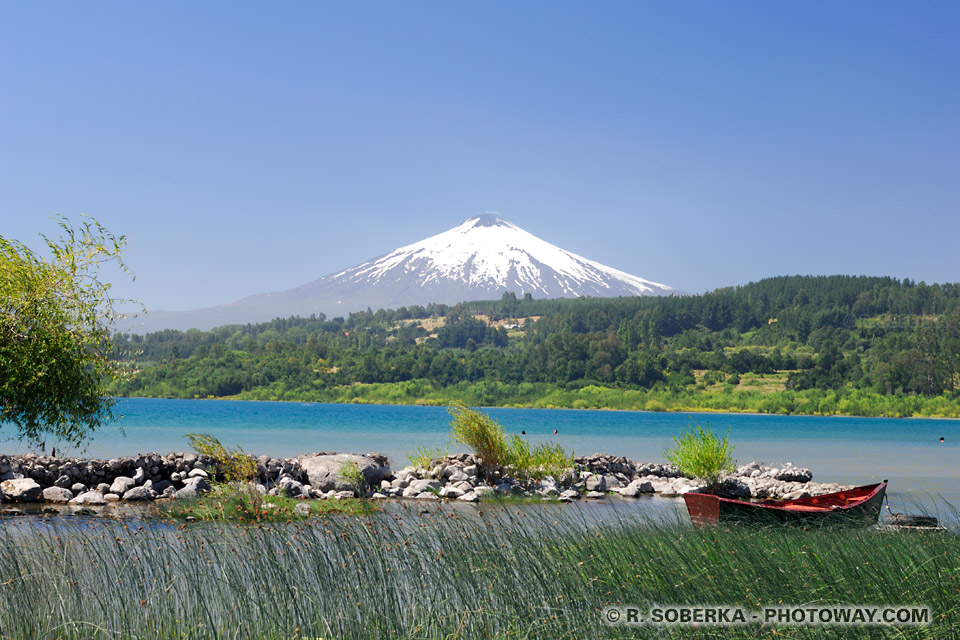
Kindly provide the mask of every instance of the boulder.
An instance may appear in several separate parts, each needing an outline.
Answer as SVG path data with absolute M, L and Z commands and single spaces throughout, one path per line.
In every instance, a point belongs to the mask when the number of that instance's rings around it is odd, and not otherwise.
M 295 505 L 293 510 L 297 515 L 306 517 L 310 515 L 311 512 L 310 505 L 306 503 L 300 503 Z
M 118 476 L 109 487 L 109 493 L 112 493 L 122 495 L 127 491 L 137 485 L 133 478 L 122 476 Z
M 734 477 L 729 477 L 724 480 L 721 491 L 722 495 L 733 498 L 750 498 L 752 493 L 749 483 L 740 478 Z
M 134 487 L 125 492 L 122 496 L 123 501 L 142 501 L 155 499 L 157 494 L 151 489 L 144 486 L 137 487 Z
M 56 486 L 44 489 L 42 493 L 43 500 L 47 502 L 66 504 L 73 498 L 72 492 L 66 488 Z
M 142 485 L 146 479 L 146 473 L 142 467 L 138 467 L 135 472 L 132 478 L 136 485 Z
M 298 497 L 304 493 L 304 485 L 286 475 L 280 482 L 277 488 L 279 494 L 289 497 Z
M 586 479 L 585 486 L 588 492 L 601 492 L 607 490 L 607 484 L 606 477 L 598 475 L 592 475 Z
M 78 495 L 69 501 L 68 504 L 73 505 L 80 505 L 89 506 L 104 505 L 106 502 L 103 494 L 97 491 L 87 491 Z
M 572 489 L 568 489 L 561 492 L 559 496 L 561 500 L 578 500 L 582 497 L 578 491 Z
M 174 497 L 178 499 L 193 498 L 197 498 L 202 494 L 210 491 L 211 487 L 207 481 L 201 478 L 195 478 L 174 494 Z
M 411 491 L 413 495 L 416 495 L 428 491 L 435 491 L 440 489 L 441 485 L 439 481 L 431 479 L 423 479 L 411 482 L 407 489 Z
M 360 470 L 367 484 L 371 486 L 379 486 L 382 481 L 391 475 L 390 469 L 378 460 L 371 457 L 351 454 L 310 454 L 299 456 L 296 460 L 307 476 L 311 486 L 322 491 L 337 490 L 343 491 L 352 488 L 341 476 L 339 470 L 343 464 L 356 464 Z
M 6 480 L 0 483 L 0 490 L 5 501 L 22 502 L 35 502 L 42 496 L 42 488 L 35 480 L 28 478 Z
M 473 503 L 479 501 L 479 495 L 474 491 L 470 491 L 465 493 L 456 499 L 459 501 Z
M 586 498 L 591 499 L 604 499 L 606 496 L 606 494 L 598 491 L 590 491 L 586 494 Z

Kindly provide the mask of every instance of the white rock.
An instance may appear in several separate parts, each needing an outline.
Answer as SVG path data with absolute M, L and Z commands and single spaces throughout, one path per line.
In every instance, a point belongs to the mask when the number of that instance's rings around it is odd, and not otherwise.
M 112 493 L 120 495 L 137 485 L 133 478 L 122 476 L 118 476 L 109 487 L 109 493 Z
M 8 501 L 23 502 L 34 502 L 40 499 L 43 491 L 40 485 L 34 480 L 30 478 L 22 478 L 18 479 L 5 480 L 0 484 L 0 491 L 3 495 L 3 499 Z
M 60 487 L 50 487 L 43 490 L 42 495 L 44 501 L 54 503 L 68 503 L 73 497 L 72 492 L 68 489 Z
M 105 505 L 104 495 L 96 491 L 87 491 L 77 496 L 68 502 L 68 504 L 75 505 Z

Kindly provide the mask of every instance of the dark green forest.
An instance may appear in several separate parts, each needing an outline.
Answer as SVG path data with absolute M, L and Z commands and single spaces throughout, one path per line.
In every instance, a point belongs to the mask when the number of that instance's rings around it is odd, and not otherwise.
M 478 405 L 546 406 L 662 410 L 717 410 L 823 414 L 959 416 L 960 412 L 960 285 L 918 283 L 886 277 L 796 276 L 772 278 L 695 296 L 534 300 L 507 292 L 500 300 L 361 312 L 344 317 L 285 318 L 258 324 L 115 337 L 119 352 L 129 354 L 136 376 L 115 385 L 113 392 L 121 396 L 443 404 L 455 399 Z

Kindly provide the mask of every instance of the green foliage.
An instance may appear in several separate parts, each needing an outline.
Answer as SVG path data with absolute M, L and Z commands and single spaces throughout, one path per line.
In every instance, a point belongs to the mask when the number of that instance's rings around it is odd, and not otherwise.
M 129 273 L 120 256 L 126 237 L 115 237 L 94 220 L 87 221 L 76 230 L 60 218 L 62 236 L 58 241 L 42 235 L 50 255 L 44 258 L 20 242 L 0 236 L 0 421 L 17 425 L 20 438 L 43 449 L 47 435 L 77 446 L 99 425 L 112 418 L 111 400 L 107 395 L 106 380 L 124 377 L 127 367 L 115 357 L 115 344 L 111 341 L 112 325 L 123 316 L 115 308 L 122 302 L 111 297 L 109 284 L 99 280 L 101 268 L 112 266 Z
M 724 473 L 735 469 L 735 461 L 731 456 L 734 446 L 729 445 L 729 429 L 726 436 L 721 439 L 709 428 L 709 423 L 705 429 L 691 419 L 691 428 L 679 436 L 673 438 L 675 446 L 663 452 L 665 459 L 674 464 L 685 476 L 702 480 L 711 488 L 716 488 Z
M 559 480 L 570 472 L 573 466 L 573 456 L 566 453 L 559 445 L 552 443 L 542 443 L 532 447 L 516 434 L 506 435 L 501 425 L 487 414 L 456 402 L 448 410 L 451 415 L 451 440 L 470 447 L 475 455 L 481 459 L 483 467 L 487 470 L 505 466 L 514 477 L 522 481 L 538 480 L 550 475 Z
M 193 499 L 180 499 L 160 502 L 157 507 L 161 517 L 184 522 L 188 517 L 200 521 L 254 523 L 286 522 L 305 519 L 311 516 L 336 514 L 353 515 L 367 515 L 376 509 L 369 501 L 357 500 L 343 500 L 305 501 L 279 496 L 259 496 L 249 491 L 239 491 L 234 487 L 219 484 L 209 493 Z M 300 514 L 293 508 L 298 504 L 308 504 L 311 510 L 309 515 Z
M 430 469 L 444 459 L 449 455 L 450 449 L 449 445 L 443 448 L 439 447 L 430 447 L 420 446 L 412 453 L 407 455 L 411 465 L 420 470 L 426 470 Z
M 550 475 L 559 481 L 570 474 L 574 466 L 574 457 L 572 453 L 568 455 L 562 447 L 555 443 L 540 443 L 531 448 L 529 443 L 516 434 L 510 434 L 507 453 L 505 458 L 507 466 L 514 477 L 524 482 L 541 479 Z
M 518 637 L 532 640 L 587 638 L 691 640 L 775 638 L 869 640 L 928 640 L 960 637 L 960 570 L 960 535 L 908 532 L 748 527 L 713 527 L 692 532 L 688 524 L 650 521 L 635 514 L 598 526 L 555 505 L 502 506 L 485 506 L 483 519 L 462 517 L 462 510 L 437 505 L 428 517 L 417 516 L 423 505 L 356 518 L 331 513 L 320 522 L 298 521 L 250 527 L 215 522 L 189 525 L 174 532 L 167 523 L 99 520 L 79 526 L 54 517 L 40 526 L 11 519 L 0 529 L 0 574 L 6 584 L 0 591 L 0 627 L 6 637 L 87 640 L 91 638 L 223 640 L 314 638 L 384 639 L 443 638 L 465 640 Z M 933 613 L 930 624 L 916 627 L 861 626 L 807 627 L 771 623 L 727 626 L 608 626 L 600 614 L 610 603 L 694 603 L 757 608 L 770 604 L 799 605 L 812 602 L 853 606 L 885 604 L 926 605 Z
M 218 439 L 209 434 L 203 433 L 199 434 L 185 434 L 192 448 L 198 453 L 208 456 L 214 460 L 219 473 L 226 482 L 238 485 L 251 482 L 256 479 L 258 472 L 258 462 L 254 457 L 244 452 L 240 447 L 229 449 L 222 445 Z
M 960 417 L 960 285 L 929 285 L 885 277 L 775 277 L 694 297 L 537 300 L 508 296 L 502 300 L 354 313 L 345 318 L 289 318 L 253 325 L 222 327 L 209 331 L 169 331 L 117 338 L 118 347 L 144 352 L 135 365 L 140 374 L 111 387 L 116 395 L 159 397 L 235 397 L 243 399 L 427 404 L 445 406 L 456 400 L 466 405 L 641 409 L 652 400 L 669 410 L 712 410 L 784 413 Z M 488 323 L 506 318 L 524 327 L 505 336 Z M 824 401 L 825 392 L 833 392 L 833 401 Z
M 452 417 L 451 424 L 451 439 L 455 442 L 468 446 L 481 461 L 482 466 L 488 470 L 496 468 L 506 463 L 509 459 L 508 444 L 507 438 L 501 425 L 489 416 L 475 409 L 470 408 L 460 403 L 456 403 L 447 408 Z
M 344 461 L 338 469 L 338 474 L 349 487 L 353 490 L 355 494 L 362 498 L 365 497 L 365 490 L 366 482 L 361 470 L 355 462 Z

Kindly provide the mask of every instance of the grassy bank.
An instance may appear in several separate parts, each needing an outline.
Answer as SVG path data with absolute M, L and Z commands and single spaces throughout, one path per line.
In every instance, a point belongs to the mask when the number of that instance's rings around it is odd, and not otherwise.
M 111 522 L 9 524 L 0 531 L 4 552 L 0 557 L 0 625 L 4 636 L 20 638 L 455 638 L 752 638 L 762 636 L 801 638 L 939 638 L 960 636 L 960 539 L 954 534 L 880 533 L 873 531 L 715 529 L 693 530 L 684 525 L 624 522 L 598 527 L 559 518 L 570 527 L 556 526 L 557 506 L 540 508 L 482 507 L 478 510 L 419 505 L 396 512 L 362 517 L 336 515 L 308 521 L 256 527 L 198 524 L 182 527 L 153 523 L 140 526 Z M 693 629 L 686 627 L 621 628 L 604 626 L 600 615 L 606 605 L 708 603 L 752 607 L 781 602 L 788 604 L 922 604 L 931 608 L 933 624 L 916 628 L 749 627 Z
M 814 389 L 802 391 L 781 390 L 773 391 L 762 387 L 762 377 L 744 379 L 738 387 L 723 385 L 714 389 L 696 390 L 632 390 L 592 385 L 577 389 L 568 389 L 545 383 L 506 384 L 498 382 L 460 383 L 440 388 L 421 380 L 393 383 L 356 384 L 326 389 L 288 389 L 282 384 L 245 391 L 231 399 L 446 406 L 458 401 L 471 406 L 632 410 L 687 412 L 739 412 L 800 415 L 841 415 L 875 417 L 921 417 L 960 418 L 960 398 L 941 396 L 882 395 L 867 390 L 849 389 L 839 391 Z

